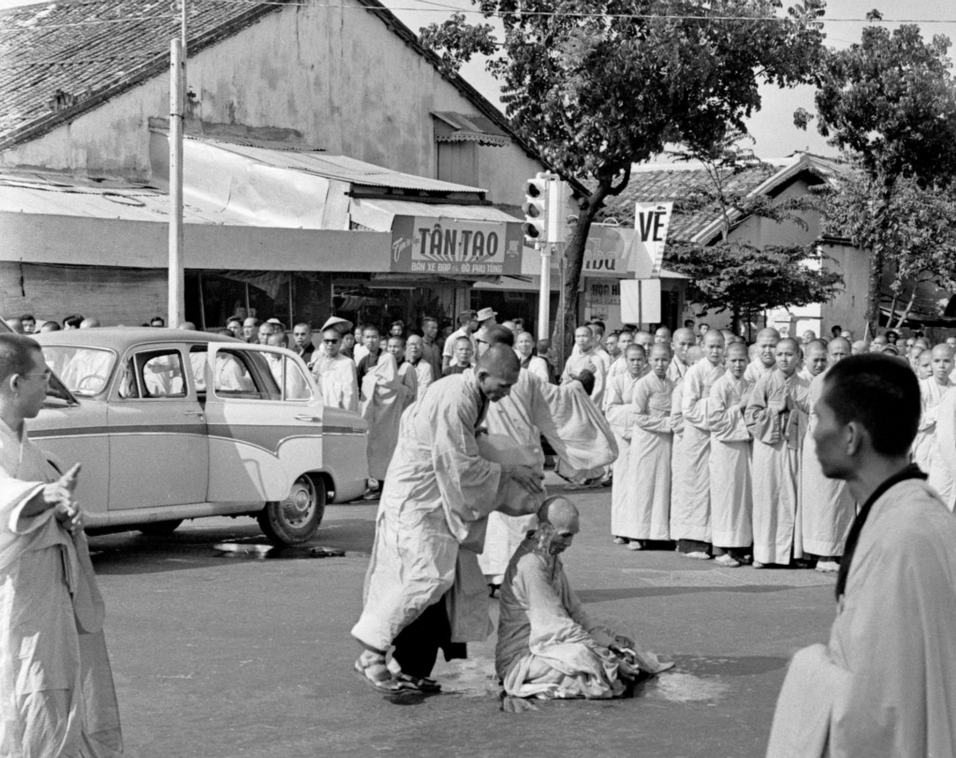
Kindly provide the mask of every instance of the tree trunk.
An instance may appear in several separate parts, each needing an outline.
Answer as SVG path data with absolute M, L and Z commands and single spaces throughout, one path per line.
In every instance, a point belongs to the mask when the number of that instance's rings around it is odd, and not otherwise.
M 912 310 L 916 297 L 919 283 L 918 279 L 914 284 L 911 295 L 896 326 L 897 329 L 900 329 Z
M 573 347 L 574 332 L 578 325 L 579 291 L 586 243 L 593 220 L 600 202 L 596 203 L 591 198 L 578 216 L 564 250 L 564 279 L 559 296 L 558 313 L 555 319 L 555 329 L 551 344 L 558 354 L 558 366 L 562 368 Z
M 871 255 L 870 264 L 866 314 L 866 319 L 870 333 L 873 337 L 877 336 L 879 323 L 881 287 L 886 254 L 885 238 L 890 220 L 889 212 L 896 176 L 891 174 L 883 176 L 880 186 L 876 206 L 874 210 L 874 218 L 877 231 Z

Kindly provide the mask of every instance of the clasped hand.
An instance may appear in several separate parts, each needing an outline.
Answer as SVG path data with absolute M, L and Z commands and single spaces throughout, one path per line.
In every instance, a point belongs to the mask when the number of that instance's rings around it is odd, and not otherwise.
M 76 464 L 57 480 L 44 486 L 43 497 L 47 505 L 55 508 L 55 516 L 64 526 L 71 533 L 82 526 L 82 514 L 74 495 L 78 480 L 78 474 L 82 465 Z

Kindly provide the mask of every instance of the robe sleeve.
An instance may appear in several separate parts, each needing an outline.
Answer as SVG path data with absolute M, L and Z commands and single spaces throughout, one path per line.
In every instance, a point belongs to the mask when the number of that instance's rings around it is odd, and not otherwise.
M 932 433 L 936 427 L 938 416 L 938 404 L 931 406 L 932 395 L 928 387 L 923 385 L 935 380 L 931 378 L 920 383 L 921 395 L 921 412 L 918 431 L 925 433 Z
M 429 363 L 425 363 L 423 375 L 418 382 L 417 396 L 421 398 L 428 386 L 432 384 L 434 380 L 434 372 L 433 365 Z
M 580 382 L 574 381 L 558 386 L 540 380 L 537 376 L 528 374 L 531 387 L 530 411 L 532 423 L 548 440 L 557 454 L 574 470 L 592 469 L 612 463 L 618 455 L 618 447 L 610 428 L 602 413 L 588 398 Z
M 546 363 L 541 357 L 532 357 L 531 361 L 529 362 L 528 371 L 539 378 L 544 384 L 550 383 L 550 379 Z
M 402 375 L 402 384 L 405 391 L 405 396 L 402 403 L 403 410 L 417 400 L 418 386 L 417 375 L 415 369 L 411 364 L 407 362 L 403 364 Z
M 629 406 L 630 398 L 624 399 L 622 391 L 623 381 L 616 374 L 609 382 L 605 400 L 606 410 L 606 416 L 609 424 L 616 434 L 625 439 L 630 439 L 633 421 Z
M 440 402 L 435 405 L 436 411 L 430 420 L 433 431 L 432 438 L 432 460 L 437 484 L 445 507 L 463 521 L 476 521 L 489 515 L 497 506 L 499 492 L 511 479 L 510 474 L 503 471 L 500 464 L 490 462 L 480 455 L 475 433 L 477 414 L 476 402 L 463 396 L 460 402 Z
M 356 367 L 354 363 L 350 360 L 342 363 L 343 368 L 342 371 L 348 375 L 342 383 L 342 407 L 345 409 L 358 412 L 359 408 L 359 398 Z
M 633 423 L 638 427 L 647 431 L 658 432 L 672 432 L 672 427 L 669 416 L 659 416 L 652 414 L 649 405 L 653 392 L 650 384 L 642 379 L 636 385 L 632 396 L 633 410 Z
M 704 393 L 704 380 L 701 371 L 695 368 L 688 371 L 683 381 L 683 392 L 681 404 L 682 415 L 686 423 L 703 430 L 707 430 L 708 411 L 707 407 L 708 398 Z
M 746 441 L 750 439 L 750 434 L 738 403 L 734 402 L 734 395 L 732 387 L 729 382 L 718 380 L 711 389 L 709 400 L 709 424 L 713 438 L 723 442 L 729 442 Z
M 775 408 L 770 405 L 768 384 L 775 374 L 771 373 L 759 378 L 750 394 L 745 413 L 745 419 L 747 427 L 754 439 L 758 439 L 766 444 L 773 445 L 779 442 L 781 438 L 781 422 L 780 415 Z

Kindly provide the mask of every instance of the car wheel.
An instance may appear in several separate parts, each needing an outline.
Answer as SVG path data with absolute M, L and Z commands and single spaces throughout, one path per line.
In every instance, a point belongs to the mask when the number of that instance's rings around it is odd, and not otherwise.
M 315 535 L 322 520 L 326 503 L 326 492 L 324 486 L 319 486 L 307 475 L 302 475 L 296 479 L 288 496 L 282 501 L 268 502 L 263 510 L 257 514 L 257 520 L 263 532 L 270 541 L 278 545 L 293 545 L 305 542 Z
M 163 536 L 171 534 L 184 522 L 182 518 L 177 520 L 163 521 L 140 525 L 137 529 L 140 533 L 149 536 Z

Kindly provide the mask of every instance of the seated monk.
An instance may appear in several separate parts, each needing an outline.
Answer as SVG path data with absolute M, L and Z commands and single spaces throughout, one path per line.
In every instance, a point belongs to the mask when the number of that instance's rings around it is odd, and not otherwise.
M 568 583 L 559 555 L 568 548 L 579 529 L 579 513 L 571 501 L 559 496 L 547 499 L 538 512 L 539 528 L 528 534 L 511 559 L 500 590 L 500 615 L 496 653 L 496 670 L 507 695 L 542 699 L 609 698 L 623 695 L 632 681 L 670 669 L 674 664 L 659 661 L 654 654 L 637 652 L 632 640 L 590 620 Z

